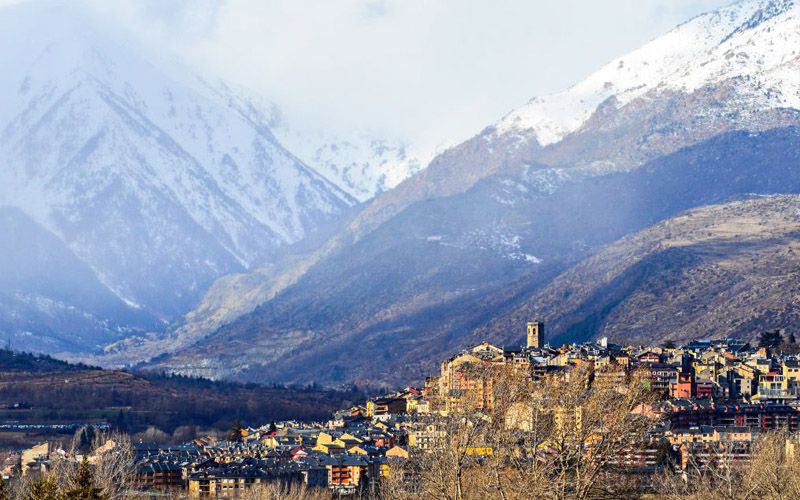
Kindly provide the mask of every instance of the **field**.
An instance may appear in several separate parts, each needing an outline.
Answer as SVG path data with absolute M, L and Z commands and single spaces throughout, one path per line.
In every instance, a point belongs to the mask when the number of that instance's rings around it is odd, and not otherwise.
M 73 365 L 45 357 L 0 350 L 0 448 L 14 448 L 43 438 L 60 439 L 71 436 L 76 427 L 87 424 L 113 427 L 133 434 L 154 428 L 160 432 L 150 433 L 166 440 L 190 437 L 195 433 L 208 430 L 225 431 L 237 418 L 248 425 L 259 425 L 282 419 L 315 420 L 329 417 L 331 412 L 363 398 L 360 392 L 323 390 L 314 387 L 292 388 L 218 382 L 202 379 L 143 373 L 139 374 Z

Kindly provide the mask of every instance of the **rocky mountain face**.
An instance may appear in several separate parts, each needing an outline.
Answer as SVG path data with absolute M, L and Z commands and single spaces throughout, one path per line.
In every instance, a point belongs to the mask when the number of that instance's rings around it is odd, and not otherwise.
M 800 59 L 800 8 L 792 1 L 750 0 L 696 18 L 642 48 L 615 61 L 564 93 L 534 100 L 470 140 L 436 157 L 427 169 L 374 200 L 347 228 L 292 271 L 269 279 L 269 291 L 263 304 L 237 319 L 192 326 L 195 335 L 154 364 L 187 373 L 256 380 L 337 382 L 362 381 L 390 383 L 422 377 L 441 354 L 476 339 L 494 317 L 503 317 L 569 267 L 621 237 L 698 206 L 718 203 L 749 193 L 799 193 Z
M 683 341 L 690 339 L 736 337 L 754 341 L 760 332 L 775 328 L 797 329 L 800 325 L 797 297 L 800 292 L 800 195 L 778 195 L 753 198 L 693 209 L 617 241 L 563 273 L 519 303 L 514 309 L 496 318 L 479 331 L 480 335 L 508 339 L 509 328 L 528 318 L 533 310 L 548 319 L 548 335 L 555 344 L 562 340 L 579 341 L 606 336 L 613 340 L 629 343 L 658 344 L 666 340 Z
M 705 87 L 714 87 L 734 80 L 739 103 L 719 102 L 723 109 L 733 109 L 739 112 L 756 109 L 797 108 L 800 102 L 797 92 L 796 68 L 800 49 L 797 45 L 798 29 L 798 6 L 795 0 L 742 0 L 722 9 L 698 16 L 631 53 L 612 61 L 585 80 L 562 93 L 533 99 L 526 105 L 508 114 L 494 128 L 494 137 L 514 138 L 520 144 L 535 142 L 543 146 L 557 143 L 586 125 L 599 109 L 621 109 L 637 99 L 655 96 L 669 91 L 693 94 Z
M 395 187 L 401 182 L 422 170 L 430 159 L 431 153 L 397 140 L 389 140 L 364 131 L 352 131 L 345 134 L 323 129 L 319 125 L 299 126 L 283 113 L 279 105 L 250 90 L 224 82 L 217 82 L 213 87 L 230 102 L 247 114 L 257 117 L 257 121 L 266 125 L 279 142 L 301 160 L 349 195 L 360 202 L 365 202 Z
M 93 323 L 91 341 L 82 343 L 82 333 L 60 348 L 76 351 L 91 350 L 121 337 L 115 323 L 138 329 L 164 325 L 194 305 L 216 278 L 276 261 L 301 241 L 306 249 L 323 240 L 351 212 L 357 201 L 283 148 L 270 131 L 263 114 L 198 79 L 173 62 L 165 61 L 66 3 L 32 2 L 0 9 L 0 46 L 15 49 L 0 52 L 0 206 L 12 207 L 15 218 L 27 217 L 37 230 L 18 232 L 5 241 L 0 261 L 12 262 L 18 249 L 32 249 L 45 242 L 47 251 L 26 256 L 29 267 L 52 270 L 51 265 L 71 259 L 80 275 L 59 280 L 58 293 L 28 294 L 7 280 L 0 292 L 18 305 L 3 311 L 5 333 L 16 338 L 44 334 L 58 307 L 83 320 L 62 322 L 59 332 L 83 332 L 87 322 Z M 81 289 L 93 288 L 95 302 L 85 303 Z M 124 316 L 102 314 L 120 306 L 125 312 Z M 124 317 L 145 317 L 145 323 L 127 323 Z M 49 261 L 47 255 L 56 252 L 62 261 Z M 105 341 L 101 341 L 100 329 L 108 332 Z
M 746 0 L 694 18 L 631 53 L 615 59 L 583 81 L 561 93 L 532 99 L 470 140 L 436 157 L 428 169 L 375 200 L 354 222 L 360 231 L 369 230 L 413 203 L 434 197 L 448 196 L 469 189 L 475 182 L 506 168 L 528 165 L 558 168 L 580 168 L 598 173 L 635 169 L 654 158 L 701 141 L 728 130 L 769 128 L 792 123 L 800 106 L 800 5 L 794 0 Z
M 3 342 L 11 342 L 14 349 L 59 352 L 85 350 L 87 346 L 97 346 L 123 338 L 138 330 L 159 327 L 158 321 L 145 312 L 131 308 L 99 281 L 94 271 L 71 251 L 64 242 L 16 208 L 0 206 L 0 256 L 0 329 Z
M 759 133 L 732 132 L 656 160 L 633 172 L 585 177 L 563 182 L 558 187 L 542 189 L 541 178 L 529 171 L 487 178 L 465 193 L 412 206 L 354 244 L 326 258 L 269 301 L 195 345 L 174 354 L 163 366 L 198 374 L 258 379 L 267 375 L 285 381 L 311 380 L 340 382 L 350 380 L 392 383 L 422 377 L 443 353 L 486 337 L 482 329 L 491 319 L 505 314 L 570 266 L 593 253 L 603 245 L 693 207 L 720 202 L 749 193 L 800 192 L 800 133 L 797 127 Z M 509 322 L 504 337 L 513 339 L 522 333 Z M 494 330 L 490 339 L 502 338 Z
M 273 129 L 280 141 L 300 158 L 336 185 L 361 202 L 365 202 L 395 187 L 404 180 L 421 171 L 429 159 L 425 153 L 415 151 L 409 146 L 401 142 L 382 139 L 365 133 L 354 133 L 346 137 L 320 132 L 316 133 L 304 131 L 298 132 L 285 126 L 279 126 Z

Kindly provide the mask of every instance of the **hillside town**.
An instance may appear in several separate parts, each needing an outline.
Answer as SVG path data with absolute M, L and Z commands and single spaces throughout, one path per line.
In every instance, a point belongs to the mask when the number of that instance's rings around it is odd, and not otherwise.
M 627 443 L 611 461 L 617 470 L 643 477 L 668 469 L 675 471 L 708 467 L 726 460 L 747 464 L 758 437 L 767 433 L 794 432 L 800 428 L 800 349 L 793 335 L 782 336 L 780 332 L 765 332 L 757 346 L 734 339 L 692 341 L 679 347 L 668 342 L 660 346 L 620 346 L 604 340 L 553 347 L 545 342 L 543 323 L 533 322 L 528 323 L 525 345 L 500 347 L 486 342 L 466 348 L 441 363 L 439 373 L 427 378 L 423 387 L 406 387 L 337 412 L 324 422 L 281 421 L 256 427 L 236 426 L 225 439 L 206 437 L 179 445 L 133 444 L 135 477 L 130 486 L 137 491 L 174 491 L 191 497 L 236 496 L 257 484 L 297 485 L 341 495 L 375 495 L 389 480 L 409 492 L 421 491 L 424 472 L 409 473 L 408 464 L 445 448 L 452 448 L 458 438 L 452 420 L 471 414 L 494 415 L 502 403 L 499 399 L 509 383 L 501 374 L 520 376 L 534 394 L 547 377 L 570 378 L 577 372 L 588 373 L 588 390 L 629 392 L 632 381 L 653 397 L 631 410 L 649 422 L 634 443 Z M 49 442 L 3 457 L 3 479 L 45 474 L 58 461 L 80 462 L 84 457 L 67 451 Z M 535 433 L 534 411 L 515 402 L 506 408 L 502 428 Z M 500 451 L 486 438 L 455 446 L 474 467 Z M 591 418 L 578 407 L 557 409 L 553 422 L 558 429 L 589 427 Z M 91 465 L 113 451 L 116 443 L 110 439 L 85 457 Z M 793 450 L 798 441 L 786 433 L 785 448 Z M 586 436 L 596 436 L 600 429 L 586 429 Z

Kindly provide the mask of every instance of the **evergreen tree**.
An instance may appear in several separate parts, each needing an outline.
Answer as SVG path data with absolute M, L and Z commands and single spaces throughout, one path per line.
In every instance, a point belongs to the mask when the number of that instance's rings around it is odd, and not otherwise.
M 227 437 L 228 441 L 235 442 L 242 442 L 242 432 L 241 432 L 243 428 L 241 420 L 237 418 L 233 423 Z
M 56 482 L 52 474 L 42 474 L 34 480 L 30 482 L 23 496 L 24 500 L 58 500 L 58 494 Z
M 800 350 L 800 345 L 797 344 L 795 336 L 793 332 L 789 333 L 787 339 L 782 341 L 779 348 L 779 352 L 783 354 L 797 354 Z
M 74 442 L 77 449 L 82 452 L 90 452 L 95 436 L 95 430 L 93 426 L 84 426 L 76 432 L 76 438 Z
M 122 410 L 119 410 L 114 420 L 114 426 L 118 429 L 122 431 L 126 431 L 127 430 L 125 418 L 125 415 Z
M 8 485 L 1 472 L 0 474 L 0 500 L 10 500 L 10 498 L 8 490 Z
M 102 489 L 95 486 L 92 471 L 85 455 L 77 471 L 74 480 L 75 486 L 63 495 L 63 500 L 106 500 L 107 496 L 103 494 Z
M 270 424 L 269 428 L 269 432 L 271 433 L 275 433 L 277 430 L 276 424 L 273 420 Z
M 779 346 L 782 340 L 781 334 L 779 330 L 764 331 L 760 336 L 759 343 L 759 347 L 773 348 Z

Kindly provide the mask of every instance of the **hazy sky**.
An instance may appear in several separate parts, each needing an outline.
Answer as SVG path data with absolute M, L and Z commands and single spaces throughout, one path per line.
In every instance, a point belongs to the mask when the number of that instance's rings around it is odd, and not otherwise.
M 317 126 L 339 131 L 362 129 L 381 135 L 433 145 L 467 138 L 534 96 L 563 90 L 613 58 L 635 48 L 697 14 L 732 2 L 728 0 L 331 0 L 310 1 L 294 0 L 88 0 L 97 11 L 119 20 L 154 43 L 176 53 L 202 71 L 254 89 L 279 104 L 291 121 L 300 126 Z

